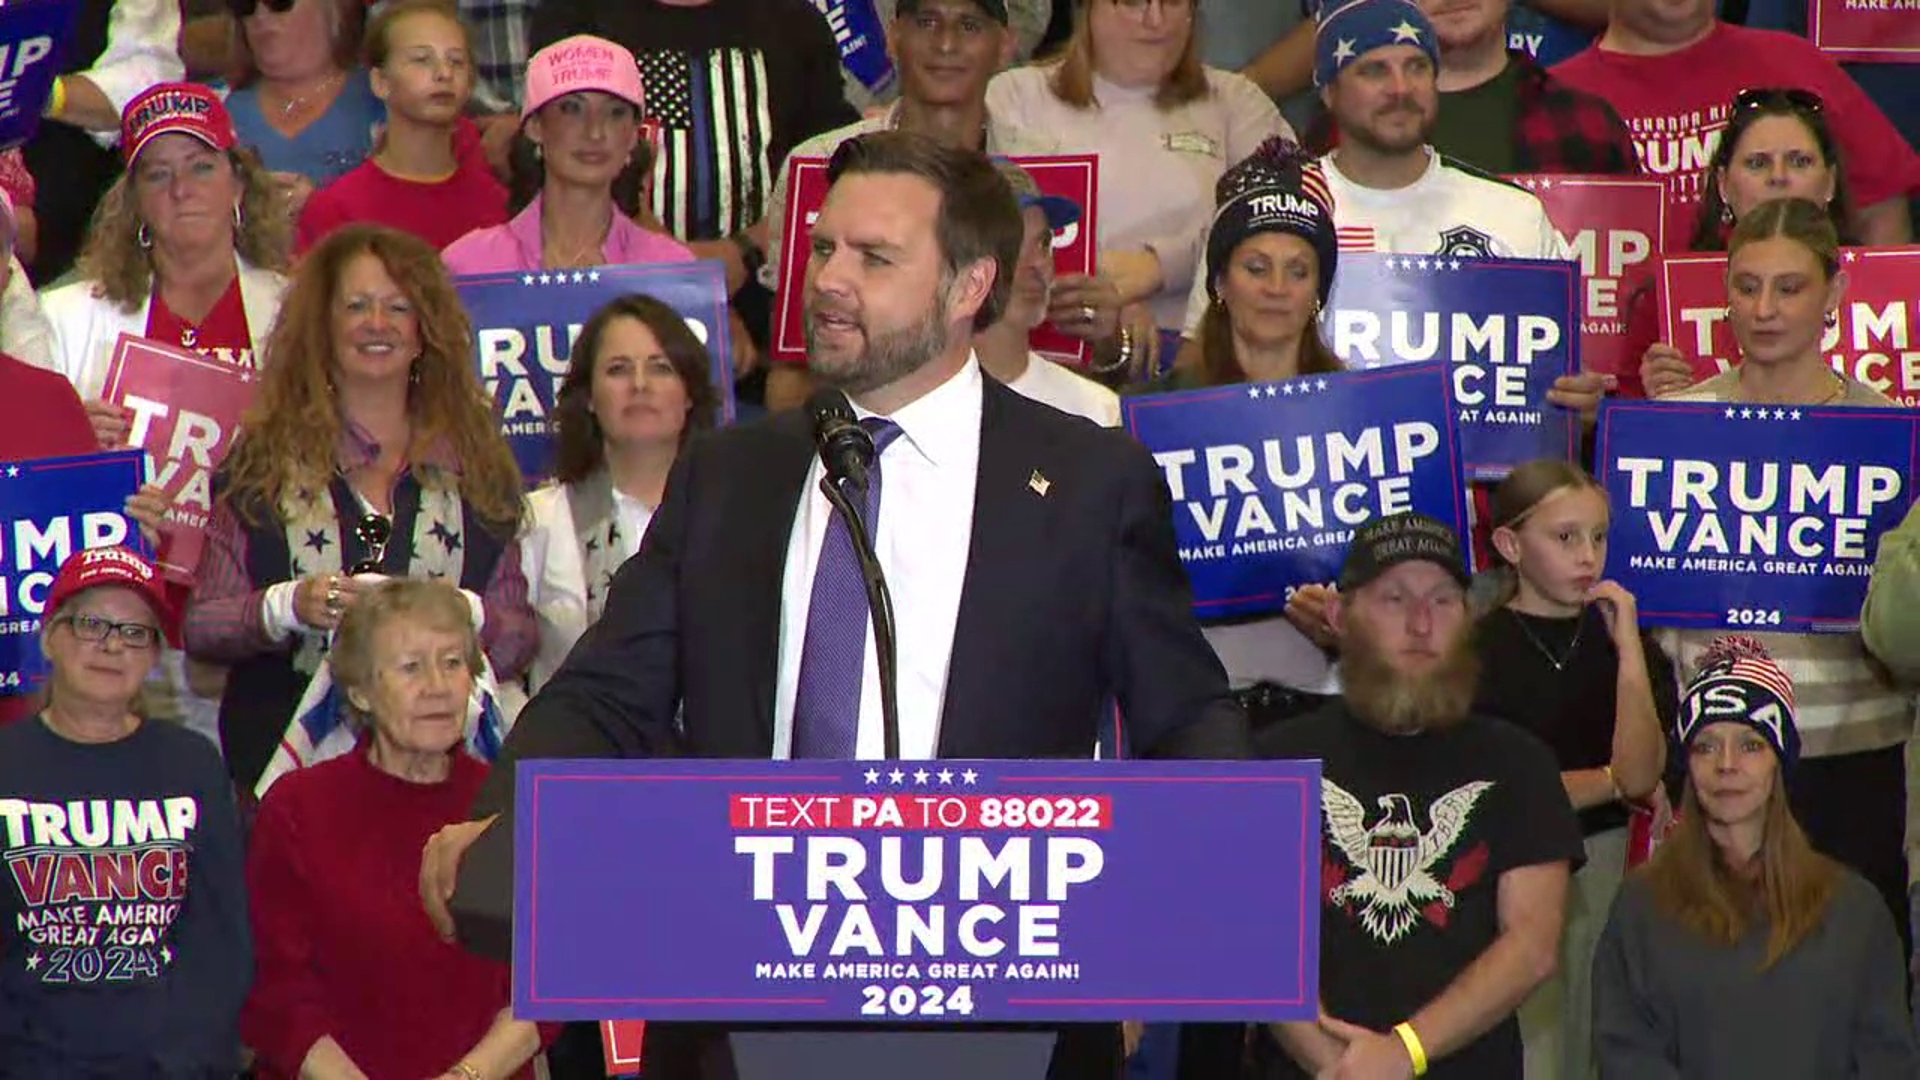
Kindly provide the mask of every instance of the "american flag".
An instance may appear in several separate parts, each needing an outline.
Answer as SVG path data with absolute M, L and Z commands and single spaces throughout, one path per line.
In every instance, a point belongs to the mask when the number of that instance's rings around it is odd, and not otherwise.
M 767 149 L 773 130 L 765 57 L 758 49 L 722 48 L 695 53 L 672 49 L 641 52 L 638 57 L 647 109 L 659 130 L 652 180 L 652 208 L 665 227 L 684 240 L 702 240 L 728 236 L 761 219 L 771 187 Z

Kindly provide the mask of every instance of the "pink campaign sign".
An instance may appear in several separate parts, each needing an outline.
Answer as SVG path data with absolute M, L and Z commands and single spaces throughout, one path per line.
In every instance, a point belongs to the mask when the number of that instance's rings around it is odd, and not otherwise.
M 776 363 L 804 364 L 806 352 L 803 319 L 806 258 L 797 254 L 809 251 L 807 237 L 829 188 L 825 159 L 794 158 L 789 161 L 788 185 L 776 296 L 772 353 Z M 1032 176 L 1043 194 L 1066 197 L 1082 208 L 1082 220 L 1056 233 L 1053 240 L 1056 275 L 1095 273 L 1096 264 L 1098 176 L 1097 157 L 1093 155 L 1013 157 Z M 1044 323 L 1032 333 L 1031 346 L 1039 354 L 1071 366 L 1084 366 L 1088 360 L 1086 343 Z
M 1637 368 L 1638 358 L 1626 358 L 1626 301 L 1647 275 L 1653 259 L 1665 249 L 1665 184 L 1654 178 L 1536 174 L 1509 178 L 1539 196 L 1555 229 L 1581 264 L 1581 357 L 1585 370 L 1618 375 Z
M 1841 62 L 1920 63 L 1920 0 L 1809 0 L 1809 36 L 1821 51 Z

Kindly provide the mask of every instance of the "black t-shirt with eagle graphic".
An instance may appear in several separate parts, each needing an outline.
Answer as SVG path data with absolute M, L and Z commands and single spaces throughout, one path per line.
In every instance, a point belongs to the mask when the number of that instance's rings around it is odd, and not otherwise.
M 1498 937 L 1497 879 L 1511 869 L 1563 860 L 1577 867 L 1584 858 L 1582 837 L 1552 754 L 1536 737 L 1507 722 L 1474 716 L 1449 731 L 1408 736 L 1387 736 L 1356 720 L 1340 701 L 1309 716 L 1261 732 L 1262 757 L 1322 760 L 1321 989 L 1323 1008 L 1337 1018 L 1382 1031 L 1408 1019 L 1442 993 Z M 1523 1073 L 1518 1023 L 1510 1016 L 1474 1043 L 1430 1065 L 1431 1080 L 1519 1080 Z M 1302 1076 L 1287 1060 L 1276 1076 Z

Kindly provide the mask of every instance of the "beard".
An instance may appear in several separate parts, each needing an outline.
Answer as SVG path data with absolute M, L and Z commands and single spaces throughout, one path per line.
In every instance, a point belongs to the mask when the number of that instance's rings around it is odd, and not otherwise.
M 917 371 L 946 351 L 951 340 L 948 322 L 949 306 L 943 291 L 921 322 L 903 328 L 876 333 L 861 324 L 866 347 L 848 363 L 826 361 L 817 343 L 810 305 L 804 321 L 809 370 L 815 381 L 850 394 L 866 393 L 895 382 Z
M 1363 122 L 1341 127 L 1341 138 L 1356 143 L 1362 148 L 1377 154 L 1406 154 L 1430 141 L 1438 116 L 1431 113 L 1425 116 L 1412 135 L 1387 137 L 1377 133 L 1371 125 Z M 1417 110 L 1419 106 L 1410 104 L 1399 107 L 1403 109 Z
M 1354 622 L 1341 643 L 1339 670 L 1344 698 L 1353 715 L 1367 725 L 1388 735 L 1407 735 L 1449 729 L 1464 721 L 1471 711 L 1480 672 L 1479 658 L 1468 633 L 1461 633 L 1436 666 L 1424 673 L 1411 675 L 1397 670 L 1370 631 Z

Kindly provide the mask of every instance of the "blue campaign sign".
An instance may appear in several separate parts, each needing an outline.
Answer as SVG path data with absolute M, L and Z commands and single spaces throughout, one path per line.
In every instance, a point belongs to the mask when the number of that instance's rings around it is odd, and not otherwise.
M 717 260 L 681 263 L 606 266 L 584 270 L 474 274 L 455 277 L 456 288 L 473 321 L 480 378 L 494 400 L 503 435 L 512 447 L 524 477 L 531 483 L 550 477 L 555 454 L 550 423 L 557 393 L 568 369 L 573 341 L 593 313 L 612 300 L 631 294 L 648 294 L 679 313 L 709 352 L 711 381 L 721 403 L 718 420 L 729 424 L 735 416 L 732 373 L 731 331 L 724 268 Z
M 120 451 L 96 455 L 0 463 L 0 696 L 32 691 L 44 677 L 46 668 L 38 640 L 47 593 L 60 567 L 76 551 L 117 545 L 153 555 L 134 522 L 123 512 L 124 503 L 145 483 L 145 451 Z
M 1176 538 L 1195 596 L 1195 612 L 1207 619 L 1281 611 L 1297 586 L 1334 581 L 1355 528 L 1376 517 L 1411 510 L 1431 515 L 1465 534 L 1467 513 L 1461 442 L 1455 420 L 1449 369 L 1444 364 L 1424 363 L 1124 399 L 1125 424 L 1164 470 L 1173 501 Z
M 27 142 L 37 130 L 56 77 L 61 72 L 80 0 L 15 0 L 0 7 L 0 148 L 10 148 Z
M 1545 401 L 1556 377 L 1580 371 L 1580 267 L 1571 261 L 1343 253 L 1322 326 L 1332 350 L 1349 365 L 1363 368 L 1443 359 L 1453 364 L 1454 392 L 1469 475 L 1494 480 L 1521 463 L 1541 457 L 1576 458 L 1579 433 L 1576 416 Z
M 514 1014 L 526 1020 L 620 1019 L 833 1022 L 955 1022 L 1311 1019 L 1317 1014 L 1320 835 L 1319 762 L 766 761 L 670 760 L 518 762 L 515 849 Z
M 1650 624 L 1690 628 L 1736 628 L 1791 632 L 1847 631 L 1857 628 L 1880 535 L 1898 523 L 1913 500 L 1920 421 L 1912 411 L 1859 407 L 1801 407 L 1609 400 L 1598 417 L 1597 460 L 1613 507 L 1607 572 L 1637 597 L 1640 616 Z

